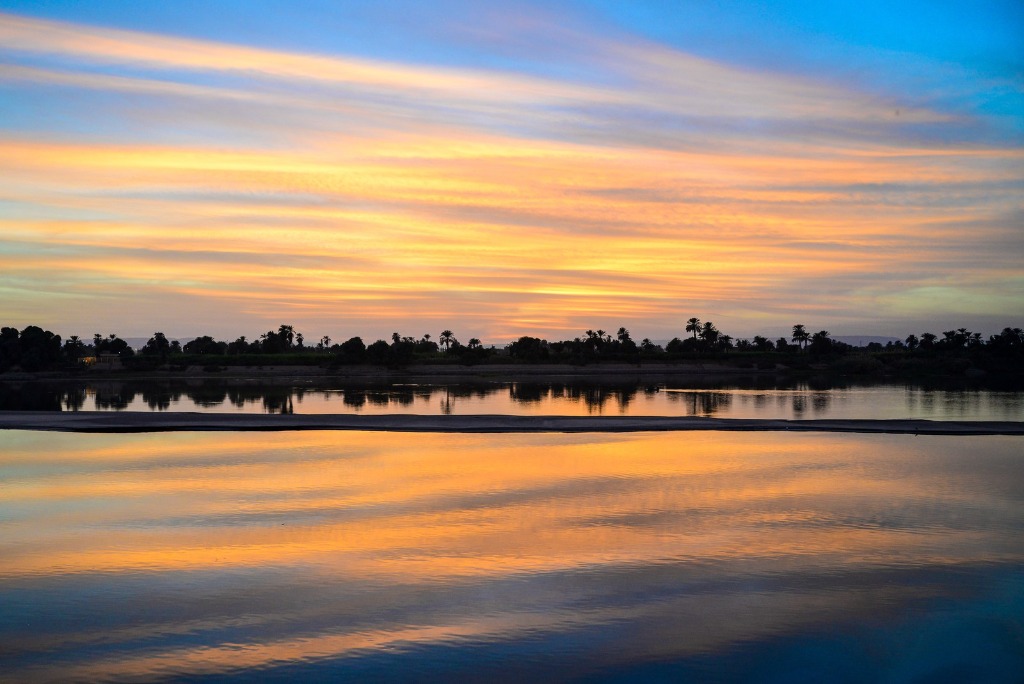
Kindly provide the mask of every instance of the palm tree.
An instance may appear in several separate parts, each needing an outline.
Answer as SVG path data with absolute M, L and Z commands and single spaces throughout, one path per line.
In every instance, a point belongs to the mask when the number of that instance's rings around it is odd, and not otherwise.
M 691 317 L 693 318 L 688 319 L 685 330 L 693 333 L 693 339 L 696 341 L 698 334 L 701 329 L 701 323 L 699 319 L 695 317 Z
M 279 326 L 278 336 L 287 344 L 285 346 L 289 348 L 292 346 L 294 338 L 294 330 L 293 326 L 283 324 Z
M 65 343 L 64 349 L 67 356 L 70 361 L 77 361 L 81 355 L 83 344 L 78 335 L 71 335 Z
M 443 330 L 439 338 L 439 343 L 445 349 L 446 353 L 455 340 L 452 331 L 448 330 Z
M 630 340 L 630 334 L 628 330 L 624 327 L 620 327 L 617 332 L 617 339 L 623 344 Z
M 792 340 L 797 343 L 803 348 L 805 347 L 811 335 L 805 330 L 805 326 L 802 324 L 793 325 Z
M 477 338 L 469 338 L 468 345 L 470 349 L 475 349 L 481 346 L 481 341 Z
M 913 334 L 909 334 L 905 341 L 907 348 L 912 351 L 917 348 L 919 343 L 918 338 Z
M 713 348 L 716 344 L 719 338 L 720 333 L 711 321 L 707 321 L 702 326 L 700 330 L 700 338 L 704 341 L 706 348 Z

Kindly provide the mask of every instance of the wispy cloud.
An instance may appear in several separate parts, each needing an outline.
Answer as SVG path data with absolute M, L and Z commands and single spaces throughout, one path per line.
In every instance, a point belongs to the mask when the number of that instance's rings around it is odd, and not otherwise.
M 253 321 L 291 320 L 335 332 L 337 311 L 346 311 L 346 331 L 375 334 L 406 321 L 418 328 L 464 322 L 466 335 L 489 338 L 626 323 L 650 336 L 669 336 L 684 314 L 714 311 L 751 331 L 765 316 L 803 310 L 853 321 L 858 307 L 870 320 L 903 320 L 916 305 L 921 319 L 1009 307 L 1024 285 L 1014 274 L 1020 253 L 985 248 L 1004 240 L 1020 204 L 1024 148 L 976 145 L 963 118 L 804 77 L 740 69 L 642 41 L 570 34 L 588 74 L 575 80 L 493 70 L 429 66 L 263 49 L 0 14 L 0 84 L 50 105 L 80 103 L 75 126 L 0 132 L 0 288 L 60 325 L 115 325 L 127 315 L 105 305 L 76 307 L 32 293 L 51 278 L 117 299 L 125 289 L 147 287 L 148 296 L 124 302 L 141 321 L 174 293 L 244 313 L 210 333 L 227 334 Z M 925 287 L 969 295 L 915 297 Z M 993 305 L 977 307 L 987 281 Z M 943 230 L 949 220 L 965 229 Z

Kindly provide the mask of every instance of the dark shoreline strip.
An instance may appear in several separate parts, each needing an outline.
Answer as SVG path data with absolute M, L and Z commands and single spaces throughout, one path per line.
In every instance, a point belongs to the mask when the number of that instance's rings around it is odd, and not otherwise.
M 80 411 L 76 412 L 0 412 L 0 429 L 114 433 L 119 432 L 339 430 L 460 433 L 629 432 L 714 430 L 725 431 L 781 431 L 879 433 L 921 435 L 1024 435 L 1024 422 L 1005 421 L 859 420 L 855 419 L 793 420 L 642 416 L 635 417 L 617 416 L 584 417 L 562 416 L 468 415 L 451 416 L 398 414 L 394 415 L 311 414 L 289 415 L 170 412 L 165 413 Z

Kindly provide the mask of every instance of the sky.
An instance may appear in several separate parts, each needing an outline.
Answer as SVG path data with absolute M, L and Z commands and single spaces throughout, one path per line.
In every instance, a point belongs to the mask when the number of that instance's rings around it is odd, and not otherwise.
M 837 335 L 904 335 L 964 327 L 987 335 L 1024 321 L 1024 2 L 613 2 L 390 2 L 181 0 L 171 3 L 0 0 L 0 324 L 82 335 L 251 337 L 289 323 L 309 339 L 453 333 L 498 344 L 526 334 L 558 340 L 626 326 L 636 339 L 682 337 L 688 317 L 710 320 L 733 337 L 786 334 L 796 322 Z

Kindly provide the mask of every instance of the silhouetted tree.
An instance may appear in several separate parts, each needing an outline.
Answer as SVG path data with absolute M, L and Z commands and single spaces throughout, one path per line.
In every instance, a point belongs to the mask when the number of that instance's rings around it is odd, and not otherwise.
M 73 335 L 68 338 L 64 345 L 63 352 L 66 361 L 72 364 L 77 363 L 85 354 L 85 345 L 77 335 Z
M 166 359 L 170 352 L 170 342 L 162 332 L 155 332 L 153 335 L 140 350 L 140 354 L 146 356 L 154 356 L 160 358 L 161 360 Z
M 441 334 L 439 340 L 440 345 L 444 348 L 446 352 L 447 352 L 455 341 L 452 331 L 448 330 L 444 330 Z
M 812 335 L 810 345 L 810 352 L 818 355 L 827 353 L 831 351 L 833 346 L 833 342 L 830 338 L 830 332 L 823 330 Z
M 228 344 L 227 349 L 227 353 L 230 355 L 241 355 L 249 352 L 250 346 L 245 336 L 239 336 L 236 340 Z
M 287 349 L 292 347 L 295 335 L 293 326 L 283 324 L 279 326 L 278 334 L 284 342 L 285 349 Z
M 355 336 L 344 342 L 339 347 L 339 354 L 340 360 L 350 363 L 355 363 L 363 361 L 367 355 L 367 347 L 359 336 Z
M 547 358 L 548 354 L 548 343 L 544 340 L 538 338 L 527 336 L 523 336 L 508 346 L 509 355 L 513 358 L 529 362 L 536 362 Z
M 701 330 L 701 322 L 697 317 L 693 317 L 688 320 L 685 329 L 687 332 L 691 332 L 693 336 L 693 340 L 696 341 L 699 334 Z
M 793 326 L 792 335 L 792 340 L 798 344 L 802 349 L 806 347 L 806 345 L 810 338 L 810 334 L 805 330 L 805 326 L 802 324 L 797 324 Z
M 103 338 L 99 333 L 94 334 L 94 352 L 96 355 L 103 354 L 115 354 L 122 358 L 129 358 L 134 356 L 134 350 L 129 346 L 125 340 L 121 339 L 114 333 L 109 334 L 107 338 Z
M 388 344 L 383 340 L 378 340 L 367 347 L 366 356 L 370 362 L 381 366 L 387 362 L 387 358 L 390 348 Z
M 425 334 L 420 340 L 415 343 L 415 351 L 418 353 L 427 355 L 436 354 L 439 349 L 438 344 L 430 340 L 430 334 Z
M 31 325 L 23 329 L 20 333 L 14 328 L 6 327 L 0 330 L 0 370 L 5 370 L 18 364 L 24 371 L 38 371 L 52 367 L 60 361 L 62 354 L 61 338 L 50 331 Z
M 682 353 L 685 349 L 684 342 L 677 337 L 675 337 L 667 343 L 665 350 L 669 353 L 672 354 Z
M 620 346 L 621 351 L 630 354 L 637 352 L 637 345 L 631 338 L 629 331 L 624 327 L 620 327 L 617 332 L 617 341 Z
M 720 334 L 718 330 L 711 321 L 707 321 L 701 327 L 699 335 L 705 349 L 713 349 L 717 344 Z
M 222 355 L 226 353 L 228 344 L 217 341 L 210 336 L 202 336 L 194 339 L 183 346 L 183 352 L 187 354 L 206 355 Z

